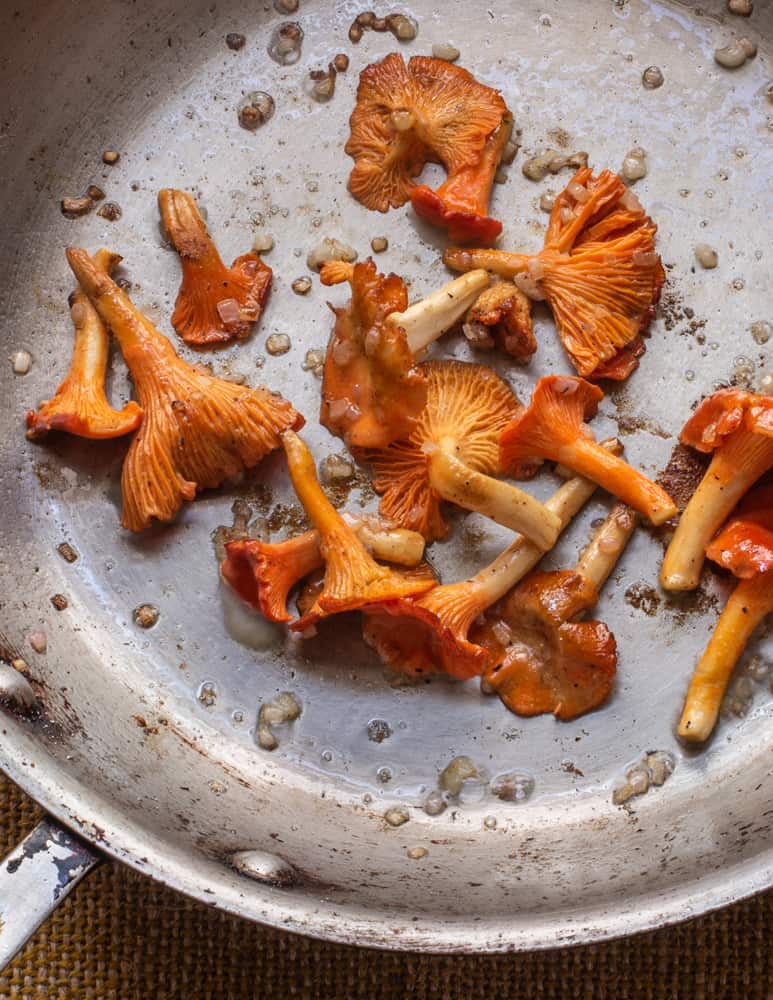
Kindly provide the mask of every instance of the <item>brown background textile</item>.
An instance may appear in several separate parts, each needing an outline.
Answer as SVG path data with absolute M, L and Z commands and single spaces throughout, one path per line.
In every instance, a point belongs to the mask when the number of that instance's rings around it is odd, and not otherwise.
M 74 891 L 0 978 L 0 997 L 30 1000 L 259 1000 L 366 1000 L 572 1000 L 734 1000 L 773 1000 L 773 891 L 709 916 L 649 934 L 605 944 L 526 955 L 457 957 L 406 955 L 328 944 L 248 924 L 186 899 L 116 864 L 106 864 L 97 869 Z M 38 809 L 0 775 L 0 854 L 4 854 L 36 824 Z

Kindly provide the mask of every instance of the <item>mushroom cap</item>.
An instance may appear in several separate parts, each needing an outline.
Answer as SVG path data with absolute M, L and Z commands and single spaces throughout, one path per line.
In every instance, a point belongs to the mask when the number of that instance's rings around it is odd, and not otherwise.
M 441 513 L 441 499 L 430 484 L 429 465 L 432 452 L 442 444 L 453 443 L 454 454 L 474 471 L 489 474 L 499 471 L 499 435 L 521 408 L 512 390 L 499 376 L 486 366 L 455 361 L 424 362 L 420 367 L 427 380 L 427 401 L 408 439 L 395 442 L 385 449 L 359 451 L 358 458 L 373 466 L 373 486 L 382 496 L 380 513 L 401 525 L 420 532 L 428 539 L 443 538 L 449 529 Z
M 481 673 L 486 660 L 486 650 L 468 641 L 465 634 L 444 621 L 437 613 L 422 605 L 421 600 L 403 599 L 370 607 L 364 615 L 363 633 L 366 643 L 376 650 L 384 663 L 398 672 L 415 676 L 425 676 L 441 672 L 461 680 L 466 680 Z
M 547 573 L 534 572 L 518 586 L 498 605 L 495 615 L 506 623 L 512 637 L 508 646 L 497 655 L 492 655 L 484 674 L 485 679 L 497 692 L 505 705 L 517 714 L 527 716 L 551 712 L 561 720 L 572 719 L 598 706 L 607 698 L 614 680 L 617 659 L 615 638 L 604 623 L 596 621 L 574 623 L 569 620 L 596 604 L 597 590 L 586 577 L 572 570 Z
M 773 570 L 773 482 L 757 488 L 747 495 L 737 509 L 736 513 L 705 550 L 708 558 L 730 571 L 737 577 L 747 579 Z
M 541 258 L 544 271 L 542 282 L 563 343 L 579 373 L 585 377 L 623 380 L 633 371 L 644 348 L 640 336 L 649 326 L 666 275 L 654 247 L 655 225 L 616 173 L 606 170 L 594 177 L 590 168 L 579 170 L 554 202 Z
M 721 446 L 724 440 L 740 428 L 769 437 L 773 437 L 773 396 L 763 395 L 736 388 L 720 389 L 702 401 L 684 426 L 680 435 L 681 442 L 704 452 L 710 452 Z
M 596 386 L 576 376 L 545 376 L 538 381 L 528 407 L 515 415 L 503 432 L 500 439 L 500 465 L 519 478 L 528 477 L 536 471 L 543 457 L 551 457 L 558 443 L 574 440 L 582 431 L 583 423 L 595 415 L 604 393 Z
M 382 447 L 399 438 L 410 434 L 426 400 L 425 377 L 417 366 L 402 329 L 383 322 L 392 313 L 407 309 L 407 290 L 401 278 L 393 274 L 386 276 L 379 274 L 372 259 L 353 265 L 351 272 L 352 297 L 347 306 L 335 310 L 336 320 L 327 351 L 323 375 L 320 420 L 331 432 L 340 436 L 353 448 Z
M 226 556 L 220 567 L 223 578 L 240 599 L 261 613 L 266 619 L 277 622 L 289 622 L 292 618 L 287 608 L 287 597 L 292 588 L 302 579 L 323 564 L 316 531 L 310 531 L 277 543 L 269 543 L 254 539 L 235 540 L 225 544 Z
M 350 137 L 344 150 L 356 161 L 349 180 L 349 191 L 367 207 L 380 211 L 405 204 L 411 196 L 414 180 L 428 160 L 437 160 L 452 174 L 479 160 L 487 138 L 498 126 L 508 112 L 499 92 L 477 82 L 468 71 L 438 58 L 415 56 L 406 65 L 399 54 L 391 53 L 380 62 L 369 65 L 361 72 L 355 108 L 350 118 Z

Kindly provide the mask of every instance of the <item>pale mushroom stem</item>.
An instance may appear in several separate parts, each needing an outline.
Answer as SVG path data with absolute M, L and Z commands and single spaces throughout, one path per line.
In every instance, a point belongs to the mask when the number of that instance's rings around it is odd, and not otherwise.
M 478 512 L 506 527 L 524 534 L 539 548 L 544 551 L 549 549 L 554 545 L 560 530 L 560 520 L 548 508 L 526 492 L 500 480 L 475 471 L 441 446 L 429 458 L 429 480 L 432 488 L 446 500 L 468 510 Z
M 484 270 L 480 269 L 471 271 L 453 280 L 424 299 L 411 305 L 404 311 L 390 314 L 386 320 L 388 324 L 402 328 L 405 332 L 408 345 L 412 353 L 416 354 L 436 340 L 460 319 L 474 303 L 480 294 L 490 283 L 489 274 Z
M 696 667 L 691 680 L 677 734 L 689 742 L 703 742 L 708 738 L 716 724 L 723 696 L 735 666 L 753 632 L 773 607 L 773 570 L 739 582 L 730 596 L 721 614 L 708 645 Z
M 685 591 L 695 589 L 698 585 L 707 547 L 716 532 L 761 474 L 760 466 L 736 454 L 735 443 L 731 437 L 714 454 L 708 469 L 682 514 L 663 561 L 660 576 L 661 585 L 668 590 Z M 760 438 L 760 444 L 771 449 L 770 439 Z M 751 437 L 744 430 L 732 436 L 747 438 Z
M 479 594 L 481 610 L 493 605 L 534 568 L 545 552 L 520 534 L 503 552 L 465 584 Z M 575 476 L 562 485 L 545 503 L 545 507 L 559 519 L 561 531 L 565 529 L 591 497 L 598 487 L 595 483 L 582 477 Z M 615 454 L 622 452 L 622 447 L 618 439 L 608 439 L 600 445 Z
M 484 269 L 507 278 L 512 278 L 528 270 L 529 262 L 534 259 L 532 255 L 521 254 L 492 249 L 464 249 L 450 248 L 445 251 L 443 259 L 447 266 L 458 271 L 474 273 L 472 269 Z
M 344 519 L 351 524 L 358 537 L 372 555 L 380 560 L 409 567 L 417 566 L 424 556 L 425 540 L 420 533 L 409 529 L 381 527 L 373 523 L 367 514 L 361 517 L 344 515 Z
M 617 502 L 589 544 L 584 550 L 576 566 L 576 571 L 593 583 L 596 590 L 600 591 L 617 563 L 635 529 L 638 519 L 637 514 L 625 504 Z

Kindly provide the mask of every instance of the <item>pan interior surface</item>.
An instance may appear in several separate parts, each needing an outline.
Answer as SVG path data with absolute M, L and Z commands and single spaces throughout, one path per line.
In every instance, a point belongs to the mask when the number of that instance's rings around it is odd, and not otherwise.
M 667 463 L 692 404 L 719 384 L 758 386 L 771 367 L 771 346 L 751 326 L 772 321 L 770 296 L 773 2 L 758 0 L 749 20 L 731 16 L 724 5 L 625 0 L 494 0 L 487 5 L 410 3 L 418 37 L 407 44 L 371 31 L 353 45 L 347 31 L 359 7 L 303 0 L 295 14 L 248 3 L 68 4 L 57 1 L 0 13 L 0 76 L 7 103 L 0 129 L 3 188 L 0 521 L 1 653 L 24 656 L 41 712 L 26 719 L 8 708 L 0 720 L 0 758 L 6 771 L 57 816 L 115 856 L 205 901 L 289 929 L 385 947 L 448 950 L 529 949 L 623 934 L 696 914 L 772 884 L 771 693 L 765 673 L 773 648 L 764 634 L 749 647 L 744 673 L 710 747 L 696 754 L 679 747 L 674 732 L 688 678 L 730 586 L 709 573 L 696 594 L 674 599 L 657 588 L 662 540 L 639 529 L 606 588 L 596 614 L 615 631 L 620 652 L 616 689 L 607 706 L 574 722 L 517 718 L 472 682 L 396 686 L 362 642 L 358 618 L 345 617 L 310 641 L 292 638 L 244 610 L 220 585 L 211 534 L 231 521 L 235 497 L 279 535 L 299 514 L 281 458 L 274 455 L 232 488 L 205 494 L 167 525 L 133 537 L 118 527 L 123 442 L 85 442 L 59 435 L 37 445 L 24 439 L 23 414 L 51 393 L 67 368 L 71 338 L 66 302 L 72 283 L 62 249 L 108 245 L 122 254 L 131 297 L 192 361 L 168 323 L 179 284 L 179 261 L 159 229 L 156 194 L 163 186 L 190 189 L 207 211 L 209 227 L 226 261 L 248 251 L 258 235 L 273 235 L 274 289 L 259 329 L 247 342 L 205 356 L 215 373 L 280 390 L 307 417 L 304 436 L 320 460 L 343 449 L 318 423 L 319 380 L 304 362 L 307 350 L 325 348 L 340 287 L 293 294 L 292 280 L 307 274 L 306 255 L 325 237 L 335 237 L 367 257 L 374 237 L 389 238 L 378 266 L 409 278 L 414 299 L 447 281 L 440 237 L 405 208 L 381 215 L 367 211 L 346 192 L 348 120 L 361 68 L 397 48 L 407 58 L 448 42 L 461 49 L 460 64 L 503 93 L 523 144 L 490 208 L 505 223 L 501 246 L 539 248 L 547 219 L 539 198 L 565 186 L 569 172 L 532 183 L 520 171 L 525 159 L 548 148 L 587 152 L 592 166 L 618 169 L 630 148 L 644 148 L 649 172 L 633 189 L 655 221 L 668 281 L 639 371 L 608 395 L 593 426 L 598 437 L 621 435 L 628 459 L 652 476 Z M 430 560 L 445 581 L 465 578 L 508 543 L 508 533 L 477 516 L 456 514 L 449 540 L 431 547 Z M 525 402 L 538 376 L 569 370 L 547 312 L 536 311 L 537 354 L 528 368 L 474 353 L 461 336 L 442 339 L 431 355 L 493 363 Z M 654 750 L 672 754 L 676 767 L 666 784 L 616 806 L 611 797 L 629 769 Z M 270 754 L 255 743 L 259 704 L 290 689 L 304 709 Z M 470 781 L 440 816 L 421 809 L 444 767 L 458 755 L 470 756 L 486 780 Z M 548 569 L 570 566 L 610 502 L 599 493 L 544 561 Z M 63 217 L 58 202 L 81 193 L 93 183 L 122 208 L 119 220 Z M 351 58 L 328 103 L 313 101 L 307 78 L 342 51 Z M 299 62 L 280 66 L 269 55 L 272 33 L 290 19 L 304 30 Z M 275 115 L 254 133 L 239 127 L 238 103 L 254 90 L 271 94 Z M 736 71 L 717 66 L 712 52 L 741 34 L 754 39 L 758 55 Z M 522 799 L 505 803 L 493 794 L 491 778 L 518 771 Z M 344 503 L 354 511 L 376 506 L 364 476 L 354 478 Z M 112 399 L 127 399 L 131 385 L 118 355 L 109 374 Z M 717 249 L 719 266 L 703 271 L 693 253 L 700 242 Z M 142 630 L 132 612 L 146 603 L 159 610 L 157 624 Z M 19 350 L 32 355 L 29 373 L 15 375 L 7 358 Z M 276 332 L 290 336 L 290 351 L 272 356 L 265 339 Z M 544 500 L 559 482 L 546 471 L 529 488 Z M 641 74 L 653 65 L 663 73 L 662 87 L 644 88 Z M 32 652 L 26 638 L 43 629 L 47 652 Z M 247 37 L 238 52 L 225 45 L 229 31 Z M 118 164 L 102 165 L 106 149 L 121 151 Z M 78 556 L 70 563 L 59 552 L 65 541 Z

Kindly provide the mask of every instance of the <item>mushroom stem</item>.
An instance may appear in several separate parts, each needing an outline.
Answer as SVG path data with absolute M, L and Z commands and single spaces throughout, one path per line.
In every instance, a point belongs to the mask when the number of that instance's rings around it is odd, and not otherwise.
M 560 528 L 560 520 L 541 503 L 524 491 L 509 484 L 473 470 L 441 446 L 429 458 L 429 480 L 433 489 L 445 499 L 468 510 L 476 511 L 513 530 L 523 533 L 540 549 L 548 550 L 555 544 Z
M 161 337 L 149 321 L 132 302 L 115 284 L 96 258 L 92 260 L 84 249 L 68 248 L 65 255 L 77 279 L 101 317 L 108 325 L 119 343 L 123 354 L 130 368 L 132 363 L 130 359 L 146 351 L 153 354 L 155 360 L 161 365 L 169 364 L 177 357 L 171 343 L 165 338 Z
M 453 270 L 464 272 L 470 272 L 474 269 L 484 269 L 510 279 L 528 270 L 529 262 L 533 257 L 528 255 L 493 249 L 482 248 L 478 249 L 464 249 L 451 247 L 445 250 L 443 257 L 444 263 Z
M 478 614 L 495 603 L 536 566 L 545 552 L 520 534 L 510 545 L 487 566 L 482 569 L 465 584 L 475 591 L 480 598 Z M 560 523 L 559 531 L 563 531 L 596 491 L 597 485 L 591 480 L 576 475 L 565 483 L 544 503 L 545 508 L 557 517 Z M 618 455 L 623 449 L 618 439 L 608 439 L 600 446 Z
M 356 546 L 358 542 L 354 529 L 346 523 L 325 495 L 317 477 L 313 456 L 304 441 L 293 431 L 287 431 L 280 436 L 286 455 L 291 481 L 296 494 L 309 517 L 322 538 L 334 531 Z
M 677 513 L 677 507 L 662 488 L 624 461 L 600 447 L 598 443 L 589 438 L 578 436 L 573 442 L 564 444 L 558 447 L 555 457 L 557 461 L 578 473 L 594 480 L 597 484 L 649 518 L 654 525 L 660 525 Z
M 408 529 L 383 527 L 375 525 L 369 515 L 353 517 L 351 519 L 355 532 L 365 546 L 377 559 L 408 567 L 418 566 L 424 556 L 425 540 L 420 533 Z
M 638 520 L 637 514 L 623 503 L 616 503 L 590 543 L 584 550 L 576 566 L 576 571 L 591 581 L 598 592 L 601 589 L 611 573 L 634 531 Z
M 386 319 L 387 324 L 402 328 L 406 334 L 408 345 L 412 353 L 416 354 L 436 340 L 460 319 L 474 303 L 478 296 L 491 283 L 488 274 L 485 270 L 474 270 L 453 280 L 424 299 L 409 306 L 405 311 L 392 313 Z
M 773 438 L 753 434 L 742 428 L 726 439 L 714 453 L 708 469 L 682 514 L 663 561 L 660 577 L 661 585 L 668 590 L 684 591 L 695 589 L 698 585 L 707 547 L 713 536 L 748 490 L 773 462 Z
M 709 737 L 716 723 L 722 699 L 733 670 L 754 630 L 773 608 L 773 570 L 740 581 L 730 596 L 721 614 L 708 645 L 696 667 L 691 680 L 677 734 L 689 742 L 703 742 Z

